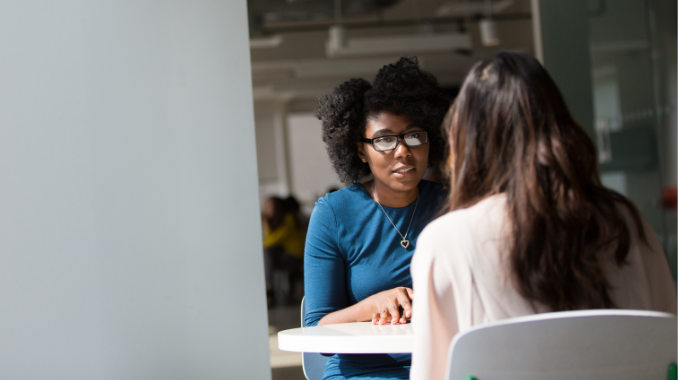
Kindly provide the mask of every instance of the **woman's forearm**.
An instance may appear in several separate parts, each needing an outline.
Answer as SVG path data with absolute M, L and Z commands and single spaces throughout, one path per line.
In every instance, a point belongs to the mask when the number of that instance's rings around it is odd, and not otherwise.
M 318 322 L 318 325 L 324 325 L 345 323 L 370 321 L 373 314 L 368 304 L 367 306 L 363 301 L 341 310 L 336 311 L 326 315 Z
M 411 301 L 413 297 L 412 289 L 403 287 L 399 287 L 386 290 L 366 298 L 354 305 L 338 311 L 325 315 L 318 323 L 318 325 L 324 325 L 345 323 L 371 321 L 375 324 L 382 324 L 389 323 L 393 324 L 406 323 L 407 319 L 411 317 Z

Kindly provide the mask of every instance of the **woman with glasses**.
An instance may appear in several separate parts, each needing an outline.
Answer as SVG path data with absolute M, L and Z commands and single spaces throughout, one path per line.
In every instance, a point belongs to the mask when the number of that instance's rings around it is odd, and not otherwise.
M 652 310 L 676 313 L 676 291 L 660 241 L 647 222 L 628 199 L 602 185 L 598 174 L 596 149 L 588 135 L 572 117 L 555 83 L 535 58 L 520 53 L 501 53 L 475 65 L 469 73 L 445 123 L 450 145 L 448 168 L 451 180 L 451 196 L 447 205 L 450 212 L 430 224 L 422 234 L 411 266 L 417 300 L 414 304 L 413 326 L 416 331 L 411 378 L 418 380 L 442 380 L 447 378 L 445 373 L 449 346 L 455 334 L 478 324 L 550 311 L 614 308 Z
M 340 179 L 350 186 L 319 199 L 311 215 L 305 250 L 305 267 L 306 323 L 310 326 L 365 321 L 383 325 L 405 323 L 411 316 L 411 301 L 413 297 L 410 273 L 410 262 L 420 232 L 438 211 L 442 200 L 442 188 L 438 183 L 422 180 L 428 168 L 437 165 L 443 156 L 444 146 L 440 126 L 450 102 L 432 75 L 419 69 L 416 58 L 401 58 L 397 63 L 388 65 L 381 69 L 372 84 L 363 79 L 352 79 L 340 85 L 321 99 L 316 114 L 322 122 L 323 136 L 331 162 Z M 329 359 L 324 375 L 324 379 L 363 378 L 409 379 L 410 354 L 384 355 L 334 355 Z

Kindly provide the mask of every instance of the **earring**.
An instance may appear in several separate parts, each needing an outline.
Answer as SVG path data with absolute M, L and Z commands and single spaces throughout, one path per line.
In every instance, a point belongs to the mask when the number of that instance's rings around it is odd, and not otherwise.
M 365 163 L 367 162 L 365 158 L 361 158 L 362 162 Z

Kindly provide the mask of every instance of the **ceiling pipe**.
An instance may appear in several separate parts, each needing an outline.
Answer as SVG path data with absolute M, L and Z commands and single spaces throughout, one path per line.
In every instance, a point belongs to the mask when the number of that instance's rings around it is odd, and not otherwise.
M 261 27 L 264 33 L 291 33 L 302 32 L 327 31 L 330 26 L 335 25 L 335 21 L 318 21 L 316 22 L 303 24 L 302 22 L 291 24 L 275 24 L 267 23 Z M 410 27 L 412 24 L 412 19 L 394 20 L 389 21 L 383 20 L 357 21 L 344 19 L 341 24 L 348 29 L 365 29 Z M 472 24 L 480 21 L 474 16 L 461 16 L 457 17 L 448 17 L 420 18 L 422 24 L 429 24 L 434 26 L 443 25 L 452 25 L 461 23 Z M 493 15 L 493 21 L 505 21 L 532 20 L 532 15 L 529 11 L 523 13 L 499 14 Z

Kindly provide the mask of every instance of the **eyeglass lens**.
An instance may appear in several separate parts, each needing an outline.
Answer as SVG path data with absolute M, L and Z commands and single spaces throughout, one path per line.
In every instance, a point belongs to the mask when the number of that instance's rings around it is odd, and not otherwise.
M 384 136 L 373 139 L 373 145 L 376 151 L 385 151 L 395 149 L 398 143 L 398 136 L 391 135 L 389 136 Z M 408 133 L 403 136 L 403 140 L 405 144 L 409 147 L 413 147 L 425 144 L 427 141 L 427 133 L 424 131 L 417 131 L 415 132 Z

